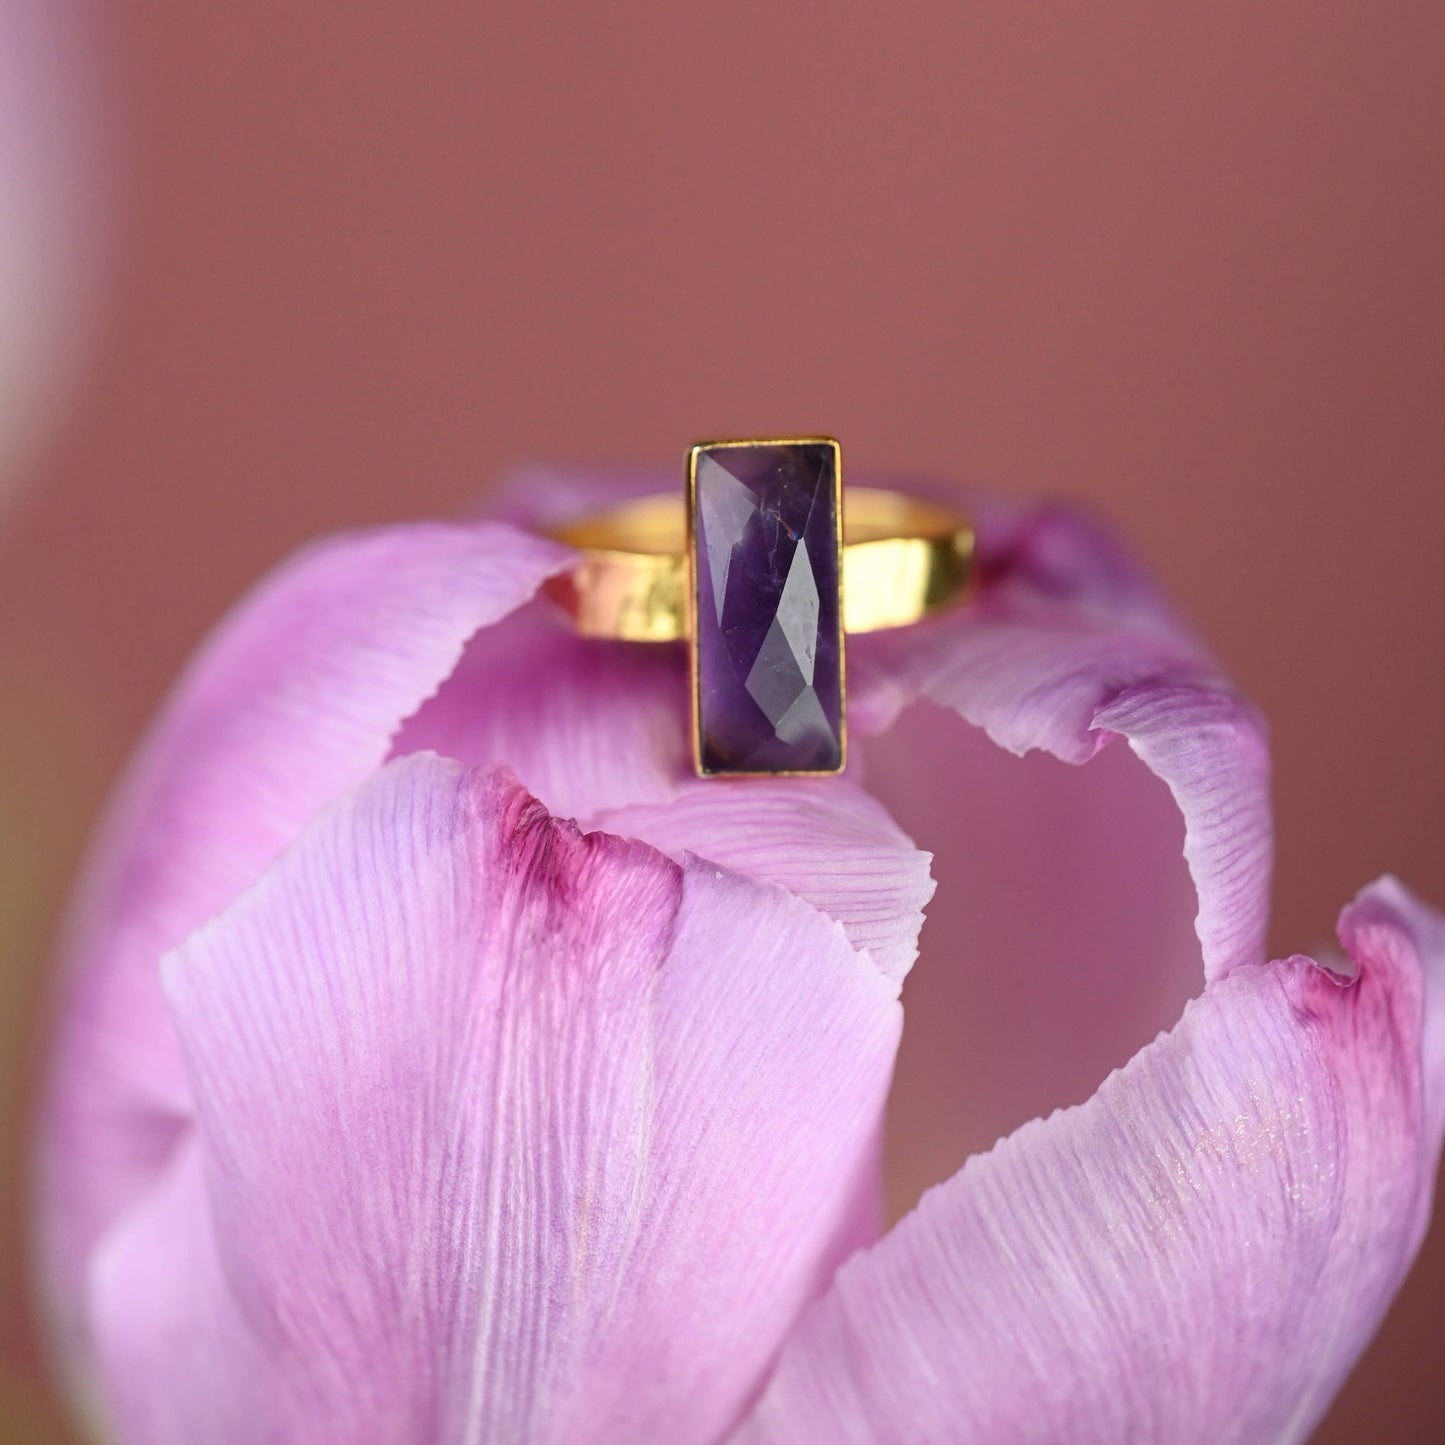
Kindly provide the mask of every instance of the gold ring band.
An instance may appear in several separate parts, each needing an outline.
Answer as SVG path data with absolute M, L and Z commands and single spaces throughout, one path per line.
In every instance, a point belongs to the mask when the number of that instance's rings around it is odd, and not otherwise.
M 581 561 L 568 573 L 551 580 L 546 589 L 584 636 L 642 642 L 670 642 L 688 638 L 690 613 L 690 563 L 687 548 L 687 505 L 678 495 L 641 498 L 555 528 L 552 535 L 581 553 Z M 845 632 L 862 633 L 907 625 L 950 605 L 965 594 L 972 574 L 974 531 L 966 519 L 942 507 L 894 491 L 850 487 L 843 491 L 842 607 Z

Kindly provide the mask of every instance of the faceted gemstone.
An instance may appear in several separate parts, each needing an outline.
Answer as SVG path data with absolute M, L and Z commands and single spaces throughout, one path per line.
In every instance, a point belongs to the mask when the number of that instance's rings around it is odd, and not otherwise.
M 811 441 L 777 445 L 723 445 L 699 449 L 695 455 L 693 501 L 699 754 L 704 773 L 830 772 L 843 766 L 843 710 L 838 551 L 841 521 L 836 503 L 837 445 Z

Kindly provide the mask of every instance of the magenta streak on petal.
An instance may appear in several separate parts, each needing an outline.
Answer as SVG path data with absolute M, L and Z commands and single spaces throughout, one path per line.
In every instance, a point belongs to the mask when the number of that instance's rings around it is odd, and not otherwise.
M 648 841 L 676 858 L 691 852 L 748 875 L 778 883 L 843 924 L 853 945 L 868 952 L 882 973 L 899 985 L 916 959 L 924 909 L 934 891 L 929 854 L 918 849 L 877 802 L 852 783 L 840 780 L 760 780 L 744 788 L 720 787 L 710 782 L 696 782 L 670 803 L 615 809 L 599 815 L 599 827 Z
M 46 1287 L 71 1347 L 86 1261 L 103 1230 L 154 1180 L 189 1112 L 189 1094 L 159 979 L 160 956 L 251 884 L 321 806 L 371 773 L 386 756 L 394 730 L 448 676 L 469 636 L 519 606 L 572 554 L 504 525 L 417 525 L 333 539 L 306 550 L 265 583 L 221 626 L 182 680 L 128 776 L 100 838 L 68 951 L 68 1012 L 58 1041 L 45 1128 L 39 1215 Z
M 734 1438 L 741 1445 L 776 1440 L 991 1442 L 1160 1440 L 1297 1441 L 1307 1436 L 1376 1327 L 1423 1237 L 1438 1156 L 1445 1076 L 1445 926 L 1394 884 L 1370 888 L 1342 915 L 1341 934 L 1359 976 L 1352 984 L 1302 958 L 1242 968 L 1210 984 L 1177 1026 L 1107 1080 L 1089 1103 L 1029 1124 L 930 1193 L 880 1244 L 851 1258 L 794 1333 L 760 1405 Z
M 554 821 L 507 776 L 424 755 L 397 760 L 323 814 L 234 906 L 168 957 L 165 978 L 195 1089 L 204 1173 L 179 1163 L 106 1242 L 98 1270 L 95 1320 L 108 1397 L 124 1443 L 242 1445 L 258 1428 L 226 1407 L 251 1397 L 283 1441 L 715 1440 L 750 1398 L 790 1325 L 856 1228 L 859 1173 L 870 1166 L 901 1019 L 893 988 L 831 921 L 788 893 L 703 863 L 680 867 L 648 846 Z M 155 1270 L 170 1282 L 137 1310 L 126 1299 Z M 175 1275 L 173 1233 L 197 1267 Z M 194 1221 L 214 1222 L 214 1266 Z M 186 1340 L 184 1373 L 173 1369 L 175 1341 Z

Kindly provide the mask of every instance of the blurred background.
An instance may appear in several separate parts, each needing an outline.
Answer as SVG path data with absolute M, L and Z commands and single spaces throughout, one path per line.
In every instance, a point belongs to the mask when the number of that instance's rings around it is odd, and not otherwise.
M 1385 869 L 1445 902 L 1445 405 L 1445 6 L 1222 0 L 1181 4 L 739 3 L 446 3 L 176 5 L 154 0 L 0 0 L 0 1439 L 46 1445 L 70 1438 L 46 1387 L 25 1305 L 22 1223 L 25 1124 L 43 1046 L 42 976 L 63 895 L 104 792 L 180 663 L 209 624 L 264 568 L 317 531 L 466 506 L 508 465 L 530 456 L 675 461 L 697 436 L 826 430 L 842 437 L 850 466 L 945 473 L 1007 492 L 1067 494 L 1111 518 L 1167 584 L 1273 723 L 1279 853 L 1273 945 L 1284 954 L 1317 944 L 1353 890 Z M 1318 1437 L 1330 1441 L 1440 1439 L 1445 1228 L 1437 1226 L 1395 1310 Z

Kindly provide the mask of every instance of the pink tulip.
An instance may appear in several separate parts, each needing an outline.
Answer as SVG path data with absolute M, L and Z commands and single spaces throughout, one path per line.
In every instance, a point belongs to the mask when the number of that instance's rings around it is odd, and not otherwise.
M 322 542 L 269 578 L 223 625 L 184 678 L 121 790 L 78 908 L 41 1156 L 41 1270 L 61 1355 L 80 1400 L 123 1442 L 821 1441 L 1272 1441 L 1304 1438 L 1379 1323 L 1427 1228 L 1445 1097 L 1445 922 L 1389 880 L 1369 887 L 1341 915 L 1339 956 L 1268 961 L 1264 949 L 1271 848 L 1266 745 L 1257 717 L 1115 544 L 1070 514 L 979 505 L 982 592 L 952 615 L 851 646 L 850 703 L 857 759 L 845 781 L 699 782 L 686 763 L 683 653 L 578 640 L 535 595 L 571 554 L 516 522 L 404 526 Z M 952 710 L 1004 748 L 1084 763 L 1121 740 L 1173 793 L 1196 897 L 1200 996 L 1083 1104 L 1025 1124 L 882 1230 L 878 1144 L 931 864 L 858 781 L 900 709 L 921 697 Z M 969 769 L 933 759 L 934 787 L 966 809 Z M 570 493 L 532 477 L 521 520 Z M 958 967 L 958 1007 L 993 983 Z M 1146 867 L 1107 882 L 1128 899 Z

